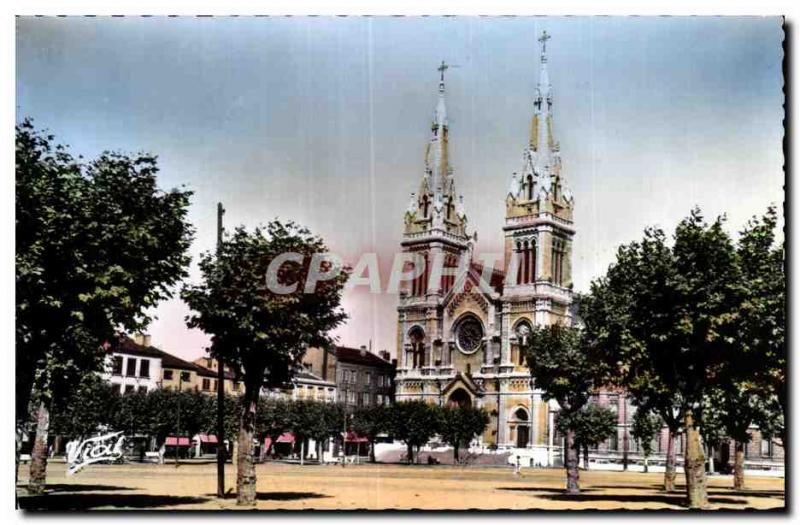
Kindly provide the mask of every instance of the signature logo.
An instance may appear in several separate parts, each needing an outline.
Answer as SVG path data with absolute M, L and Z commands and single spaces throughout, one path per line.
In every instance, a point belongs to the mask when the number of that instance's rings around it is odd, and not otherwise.
M 68 469 L 66 475 L 72 475 L 90 464 L 102 461 L 119 459 L 123 454 L 123 446 L 125 438 L 120 431 L 109 434 L 90 438 L 82 441 L 76 440 L 71 441 L 66 445 Z

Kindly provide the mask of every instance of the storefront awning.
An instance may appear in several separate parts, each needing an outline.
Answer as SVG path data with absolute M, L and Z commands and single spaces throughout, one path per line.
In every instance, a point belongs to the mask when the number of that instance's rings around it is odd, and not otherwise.
M 368 438 L 359 435 L 352 431 L 348 431 L 344 440 L 349 443 L 367 443 L 369 442 Z
M 165 446 L 171 446 L 190 447 L 190 441 L 188 437 L 182 437 L 178 438 L 171 436 L 166 438 Z
M 216 444 L 218 443 L 217 436 L 215 435 L 199 434 L 199 439 L 201 443 Z

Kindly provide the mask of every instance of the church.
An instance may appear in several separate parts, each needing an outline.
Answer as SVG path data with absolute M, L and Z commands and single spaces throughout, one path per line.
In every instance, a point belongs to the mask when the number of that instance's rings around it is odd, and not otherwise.
M 520 172 L 509 174 L 509 189 L 505 198 L 505 221 L 501 232 L 490 233 L 504 236 L 503 266 L 495 269 L 473 259 L 474 234 L 470 234 L 464 200 L 456 191 L 457 177 L 449 160 L 449 134 L 445 95 L 444 71 L 448 66 L 441 64 L 438 96 L 425 155 L 424 173 L 405 213 L 405 226 L 401 246 L 419 272 L 400 289 L 398 310 L 396 400 L 420 399 L 441 405 L 454 404 L 484 407 L 492 419 L 480 442 L 487 447 L 537 449 L 546 455 L 538 463 L 553 464 L 554 414 L 557 407 L 542 400 L 542 391 L 535 388 L 519 348 L 534 326 L 573 323 L 571 264 L 574 200 L 563 175 L 559 146 L 554 133 L 554 92 L 548 75 L 546 47 L 549 36 L 545 31 L 539 39 L 541 48 L 538 83 L 532 95 L 530 133 L 523 145 L 523 161 Z

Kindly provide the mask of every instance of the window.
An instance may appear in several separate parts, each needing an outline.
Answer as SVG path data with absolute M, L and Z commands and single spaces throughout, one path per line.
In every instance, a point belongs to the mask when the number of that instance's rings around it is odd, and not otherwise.
M 370 404 L 370 393 L 365 391 L 362 395 L 362 406 L 369 406 Z
M 181 381 L 185 382 L 189 382 L 191 377 L 189 372 L 181 372 Z
M 366 372 L 365 374 L 366 384 L 371 386 L 372 376 L 370 372 Z
M 376 404 L 379 405 L 383 405 L 384 403 L 384 396 L 381 394 L 377 394 L 376 397 Z
M 218 382 L 215 378 L 212 382 L 212 388 L 215 392 L 217 389 Z
M 127 360 L 126 375 L 129 376 L 135 376 L 136 372 L 136 361 L 138 361 L 134 358 L 130 358 L 130 356 Z
M 135 386 L 133 385 L 125 385 L 125 389 L 124 391 L 126 394 L 135 392 Z
M 202 383 L 202 390 L 208 391 L 209 389 L 210 391 L 210 380 L 207 378 L 203 378 Z
M 560 286 L 563 285 L 563 270 L 564 256 L 566 252 L 566 243 L 564 239 L 554 238 L 552 246 L 551 273 L 553 283 Z
M 112 375 L 122 376 L 123 360 L 123 356 L 113 356 L 112 361 Z
M 347 393 L 347 403 L 351 405 L 355 405 L 356 403 L 356 393 L 351 391 Z
M 761 442 L 760 441 L 761 447 L 761 456 L 768 457 L 772 457 L 772 445 L 771 440 L 762 437 Z
M 171 381 L 173 378 L 173 370 L 164 370 L 163 374 L 164 380 Z
M 149 369 L 150 361 L 149 359 L 145 359 L 141 360 L 139 376 L 144 378 L 148 378 L 150 377 L 150 373 Z

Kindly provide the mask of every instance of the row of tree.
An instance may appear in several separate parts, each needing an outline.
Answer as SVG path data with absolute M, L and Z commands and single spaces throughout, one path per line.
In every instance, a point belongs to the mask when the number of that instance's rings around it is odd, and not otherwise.
M 369 441 L 371 461 L 375 462 L 375 444 L 380 435 L 390 435 L 407 444 L 409 463 L 413 462 L 420 447 L 436 436 L 454 449 L 454 460 L 458 464 L 461 453 L 474 438 L 485 431 L 490 416 L 483 410 L 469 407 L 451 406 L 442 407 L 417 401 L 369 407 L 348 412 L 342 405 L 309 400 L 293 400 L 269 397 L 261 399 L 257 406 L 253 436 L 261 443 L 268 437 L 273 445 L 283 433 L 292 432 L 297 443 L 317 442 L 317 458 L 322 456 L 321 446 L 330 438 L 341 442 L 345 429 Z M 92 374 L 83 378 L 66 402 L 58 405 L 51 418 L 51 433 L 68 438 L 90 437 L 100 431 L 124 431 L 127 436 L 145 436 L 154 438 L 158 447 L 164 444 L 168 436 L 193 436 L 201 433 L 216 434 L 216 397 L 196 391 L 144 390 L 122 394 L 97 375 Z M 228 394 L 225 398 L 225 439 L 232 440 L 236 438 L 242 399 Z M 301 461 L 308 451 L 303 449 Z
M 559 403 L 565 423 L 586 406 L 592 393 L 613 385 L 630 393 L 641 414 L 640 427 L 658 425 L 646 417 L 654 414 L 669 428 L 665 490 L 675 490 L 675 436 L 685 433 L 684 468 L 689 506 L 697 509 L 707 505 L 705 459 L 700 434 L 710 446 L 727 436 L 736 440 L 735 485 L 744 486 L 744 449 L 754 423 L 767 438 L 775 436 L 785 445 L 784 415 L 787 407 L 785 336 L 785 286 L 783 242 L 776 242 L 777 212 L 771 208 L 761 219 L 752 219 L 735 243 L 723 228 L 724 217 L 708 225 L 697 208 L 677 226 L 671 244 L 662 229 L 647 229 L 643 239 L 621 247 L 606 275 L 592 282 L 590 293 L 580 298 L 580 327 L 549 326 L 535 329 L 524 350 L 531 373 L 538 386 Z M 575 433 L 580 426 L 565 424 L 567 491 L 579 492 L 578 456 L 581 445 Z

